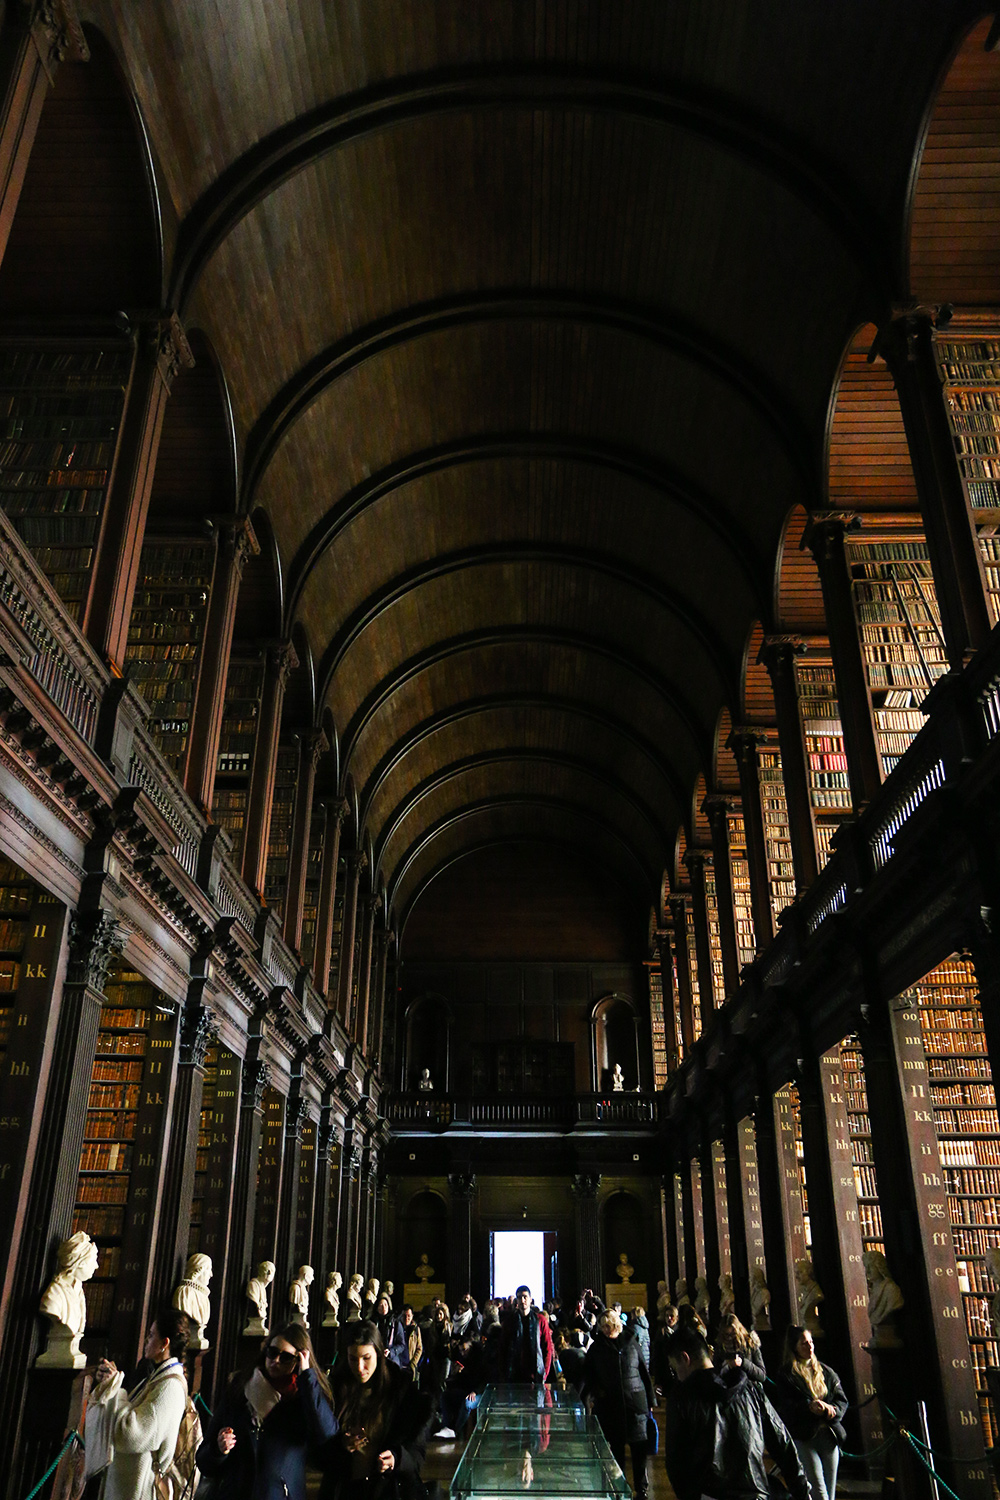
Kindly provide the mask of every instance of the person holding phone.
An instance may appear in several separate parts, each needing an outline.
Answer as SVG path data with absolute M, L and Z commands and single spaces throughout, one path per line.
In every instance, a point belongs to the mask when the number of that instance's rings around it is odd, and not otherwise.
M 426 1500 L 419 1472 L 435 1417 L 435 1405 L 429 1393 L 417 1390 L 408 1371 L 388 1362 L 378 1326 L 370 1321 L 352 1325 L 345 1357 L 336 1365 L 334 1399 L 341 1432 L 325 1449 L 320 1500 Z
M 329 1383 L 318 1368 L 307 1329 L 295 1322 L 270 1335 L 253 1370 L 234 1375 L 215 1411 L 197 1455 L 198 1468 L 209 1481 L 211 1500 L 306 1500 L 306 1459 L 338 1432 Z

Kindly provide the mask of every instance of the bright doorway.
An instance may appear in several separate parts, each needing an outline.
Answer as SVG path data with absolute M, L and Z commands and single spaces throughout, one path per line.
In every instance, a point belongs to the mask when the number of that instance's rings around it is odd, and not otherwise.
M 519 1285 L 526 1285 L 531 1289 L 535 1302 L 540 1305 L 544 1300 L 553 1296 L 558 1284 L 556 1237 L 555 1232 L 533 1231 L 491 1231 L 491 1296 L 495 1298 L 512 1296 Z

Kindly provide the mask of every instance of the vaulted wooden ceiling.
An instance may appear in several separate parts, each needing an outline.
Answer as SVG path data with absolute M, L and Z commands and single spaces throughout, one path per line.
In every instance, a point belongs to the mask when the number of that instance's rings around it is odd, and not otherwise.
M 197 0 L 91 0 L 82 11 L 111 40 L 132 80 L 161 181 L 168 299 L 210 339 L 229 386 L 242 465 L 242 505 L 268 513 L 280 551 L 289 616 L 310 638 L 321 709 L 329 708 L 389 893 L 400 915 L 432 875 L 471 848 L 524 837 L 587 850 L 651 903 L 700 772 L 710 771 L 720 709 L 739 717 L 743 654 L 754 622 L 773 625 L 775 558 L 789 509 L 827 504 L 824 459 L 827 412 L 842 354 L 858 328 L 909 297 L 908 196 L 933 96 L 980 7 L 946 0 L 804 5 L 798 0 L 469 3 L 465 0 L 244 0 L 222 8 Z M 990 54 L 955 103 L 980 194 L 996 185 L 996 113 L 969 106 L 968 89 L 995 103 L 996 59 Z M 932 191 L 918 203 L 921 281 L 945 294 Z M 962 287 L 982 289 L 964 246 Z M 947 161 L 948 139 L 934 137 L 935 163 Z

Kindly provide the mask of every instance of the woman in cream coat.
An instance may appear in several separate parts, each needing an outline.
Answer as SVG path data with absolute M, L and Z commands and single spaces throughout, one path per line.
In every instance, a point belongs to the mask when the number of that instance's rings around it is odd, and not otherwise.
M 104 1358 L 97 1366 L 96 1383 L 90 1395 L 85 1433 L 88 1478 L 97 1472 L 110 1455 L 99 1493 L 101 1500 L 154 1500 L 154 1475 L 165 1472 L 173 1461 L 180 1424 L 186 1407 L 187 1387 L 182 1360 L 191 1332 L 190 1318 L 182 1311 L 166 1306 L 159 1310 L 149 1328 L 143 1353 L 153 1370 L 128 1395 L 122 1389 L 122 1376 L 113 1362 Z

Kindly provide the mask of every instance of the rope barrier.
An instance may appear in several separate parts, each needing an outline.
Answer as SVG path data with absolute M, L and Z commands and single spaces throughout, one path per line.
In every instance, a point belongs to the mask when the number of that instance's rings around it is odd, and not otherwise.
M 200 1404 L 210 1420 L 212 1419 L 213 1414 L 199 1391 L 195 1393 L 194 1400 L 195 1402 Z
M 59 1463 L 74 1442 L 78 1442 L 82 1447 L 83 1441 L 78 1432 L 74 1429 L 68 1437 L 63 1447 L 55 1459 L 26 1497 L 25 1500 L 33 1500 L 56 1469 Z
M 922 1444 L 918 1445 L 913 1435 L 904 1427 L 900 1427 L 900 1432 L 909 1442 L 915 1454 L 937 1483 L 953 1500 L 960 1500 L 959 1496 L 947 1484 L 935 1470 L 921 1451 Z

